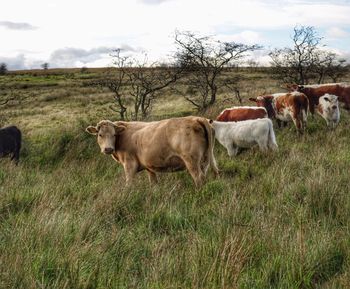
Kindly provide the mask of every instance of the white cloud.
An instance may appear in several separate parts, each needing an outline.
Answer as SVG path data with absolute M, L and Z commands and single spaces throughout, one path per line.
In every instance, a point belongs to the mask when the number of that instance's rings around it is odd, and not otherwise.
M 13 57 L 0 57 L 0 63 L 4 63 L 7 64 L 7 68 L 10 70 L 14 70 L 26 68 L 26 60 L 24 55 L 23 54 L 19 54 Z
M 249 45 L 261 43 L 261 42 L 263 38 L 260 33 L 250 30 L 245 30 L 239 33 L 229 34 L 219 34 L 218 33 L 217 38 L 223 41 L 241 43 Z
M 103 64 L 108 60 L 110 61 L 110 55 L 113 51 L 117 49 L 117 47 L 96 47 L 98 48 L 93 48 L 89 50 L 84 49 L 80 48 L 64 48 L 56 50 L 51 54 L 49 61 L 51 67 L 70 67 L 91 66 L 91 64 L 103 58 Z M 123 45 L 119 48 L 123 51 L 130 51 L 134 53 L 135 49 L 127 45 Z
M 171 1 L 173 0 L 140 0 L 140 2 L 142 2 L 146 4 L 147 4 L 155 5 L 160 4 L 164 2 Z
M 0 21 L 0 26 L 4 27 L 4 28 L 12 30 L 34 30 L 38 28 L 28 23 L 22 23 L 7 21 Z
M 274 31 L 283 29 L 292 32 L 292 28 L 297 24 L 313 26 L 317 29 L 326 29 L 330 27 L 340 27 L 344 30 L 350 26 L 350 6 L 347 1 L 277 0 L 215 0 L 107 0 L 96 1 L 70 0 L 38 0 L 34 1 L 12 0 L 3 2 L 0 13 L 0 19 L 5 16 L 13 23 L 25 24 L 34 23 L 39 29 L 29 31 L 19 30 L 1 29 L 1 37 L 0 56 L 9 57 L 16 57 L 18 51 L 27 50 L 36 53 L 25 53 L 25 58 L 39 61 L 45 58 L 48 62 L 55 51 L 69 47 L 89 51 L 97 47 L 119 47 L 123 44 L 127 44 L 133 47 L 141 47 L 149 52 L 150 60 L 164 58 L 175 50 L 173 36 L 175 29 L 198 32 L 204 35 L 217 35 L 219 39 L 241 42 L 248 44 L 261 43 L 268 45 L 283 42 L 274 35 Z M 77 64 L 86 63 L 96 63 L 97 60 L 83 59 L 78 55 L 75 60 Z M 337 34 L 338 39 L 342 32 L 333 30 L 333 35 Z M 67 64 L 76 56 L 70 54 L 70 60 Z M 285 35 L 285 39 L 289 40 L 289 35 Z M 350 41 L 342 37 L 343 42 Z M 100 54 L 101 59 L 107 56 Z
M 337 39 L 342 38 L 349 37 L 349 33 L 346 31 L 338 27 L 332 27 L 326 30 L 326 36 L 330 39 Z

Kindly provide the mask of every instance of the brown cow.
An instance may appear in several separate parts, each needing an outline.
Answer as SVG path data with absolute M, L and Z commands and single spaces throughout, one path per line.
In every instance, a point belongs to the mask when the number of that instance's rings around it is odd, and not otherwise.
M 292 91 L 298 91 L 304 93 L 308 97 L 309 103 L 310 112 L 313 114 L 319 102 L 319 98 L 327 93 L 338 96 L 338 100 L 344 103 L 344 109 L 350 110 L 350 86 L 343 83 L 330 83 L 332 84 L 309 85 L 303 85 L 291 84 L 287 85 L 287 88 Z
M 269 118 L 276 118 L 278 125 L 280 126 L 282 122 L 287 122 L 291 120 L 293 121 L 299 133 L 301 133 L 305 130 L 307 118 L 308 108 L 308 100 L 306 96 L 302 93 L 298 92 L 290 92 L 288 93 L 279 93 L 268 95 L 263 96 L 259 96 L 256 98 L 249 98 L 249 100 L 256 102 L 258 106 L 262 106 L 266 108 Z
M 122 121 L 112 122 L 108 120 L 103 120 L 98 123 L 96 127 L 92 126 L 87 127 L 86 130 L 89 134 L 97 135 L 97 141 L 100 147 L 102 153 L 111 155 L 115 160 L 123 165 L 126 177 L 127 184 L 129 184 L 137 172 L 147 170 L 150 182 L 157 182 L 156 172 L 177 171 L 187 169 L 191 175 L 197 187 L 202 184 L 208 169 L 210 165 L 217 176 L 218 171 L 213 153 L 215 138 L 213 129 L 205 118 L 197 117 L 183 117 L 151 122 L 126 122 Z
M 223 110 L 216 119 L 218 121 L 226 122 L 233 121 L 241 121 L 246 120 L 263 118 L 267 118 L 268 116 L 266 109 L 264 107 L 246 106 L 236 106 L 238 107 L 234 107 L 228 108 Z

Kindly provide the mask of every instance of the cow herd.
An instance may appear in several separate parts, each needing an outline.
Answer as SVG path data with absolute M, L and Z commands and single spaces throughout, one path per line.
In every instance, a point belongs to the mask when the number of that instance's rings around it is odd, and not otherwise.
M 157 183 L 157 173 L 183 170 L 187 170 L 193 179 L 196 187 L 200 187 L 204 181 L 210 167 L 217 176 L 219 172 L 214 155 L 215 138 L 226 148 L 229 156 L 234 157 L 243 149 L 258 146 L 261 151 L 276 150 L 278 149 L 271 119 L 275 119 L 280 128 L 288 122 L 293 122 L 298 132 L 303 133 L 306 127 L 308 112 L 314 114 L 315 111 L 324 118 L 328 126 L 333 129 L 338 125 L 340 117 L 339 101 L 345 104 L 344 108 L 350 111 L 350 86 L 343 84 L 326 84 L 324 85 L 286 85 L 290 92 L 265 95 L 248 98 L 257 106 L 241 106 L 228 108 L 221 112 L 215 120 L 210 120 L 202 117 L 192 116 L 168 119 L 150 122 L 134 122 L 101 120 L 96 126 L 90 126 L 86 128 L 86 132 L 97 136 L 97 141 L 102 153 L 111 155 L 113 159 L 123 166 L 126 178 L 126 183 L 130 184 L 137 172 L 146 170 L 151 183 Z M 0 157 L 10 155 L 13 160 L 18 163 L 21 144 L 21 133 L 18 128 L 13 126 L 0 129 Z
M 271 119 L 276 119 L 279 127 L 292 120 L 299 133 L 303 133 L 306 127 L 308 112 L 314 113 L 315 109 L 326 121 L 328 126 L 335 128 L 339 121 L 340 115 L 338 100 L 345 103 L 345 108 L 350 109 L 350 87 L 342 84 L 326 84 L 328 85 L 307 86 L 289 85 L 290 92 L 265 95 L 249 99 L 257 104 L 257 106 L 244 106 L 229 108 L 220 113 L 215 121 L 193 116 L 149 122 L 127 122 L 102 120 L 95 126 L 89 126 L 85 131 L 96 136 L 102 153 L 111 155 L 114 160 L 122 164 L 124 168 L 127 184 L 130 184 L 137 172 L 144 170 L 148 172 L 150 182 L 157 182 L 156 172 L 175 171 L 187 169 L 198 188 L 203 182 L 210 166 L 217 176 L 218 171 L 213 150 L 214 146 L 214 137 L 226 148 L 230 157 L 235 156 L 239 153 L 240 149 L 249 148 L 257 145 L 261 151 L 274 150 L 278 149 Z

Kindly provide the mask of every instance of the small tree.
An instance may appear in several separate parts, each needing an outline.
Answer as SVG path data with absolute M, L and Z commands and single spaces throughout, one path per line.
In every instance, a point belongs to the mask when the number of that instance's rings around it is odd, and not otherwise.
M 5 63 L 0 63 L 0 75 L 5 75 L 7 73 L 8 69 L 7 68 L 7 64 Z
M 333 82 L 338 82 L 340 78 L 342 78 L 348 74 L 349 72 L 349 65 L 347 64 L 345 59 L 339 59 L 339 58 L 335 60 L 335 63 L 331 63 L 326 71 L 326 75 L 330 78 L 331 78 Z
M 88 68 L 84 66 L 82 68 L 81 66 L 80 73 L 82 73 L 83 74 L 88 73 Z
M 308 84 L 312 82 L 322 83 L 326 77 L 330 77 L 333 81 L 343 75 L 344 75 L 344 62 L 339 62 L 338 58 L 336 54 L 322 49 L 323 45 L 321 43 L 322 38 L 319 37 L 314 27 L 308 26 L 296 26 L 294 29 L 294 35 L 292 36 L 293 46 L 292 48 L 275 49 L 268 54 L 271 58 L 271 63 L 274 69 L 275 74 L 280 78 L 282 82 L 289 82 L 301 84 Z
M 140 118 L 144 118 L 148 116 L 152 110 L 153 104 L 159 92 L 170 85 L 174 83 L 182 76 L 181 69 L 172 67 L 159 67 L 156 63 L 148 64 L 148 59 L 146 54 L 143 55 L 143 60 L 138 60 L 132 57 L 122 56 L 120 48 L 112 53 L 113 63 L 116 68 L 109 71 L 103 79 L 93 82 L 92 84 L 107 88 L 114 93 L 114 97 L 118 108 L 113 110 L 119 113 L 121 119 L 131 118 L 136 120 Z
M 337 54 L 332 52 L 326 51 L 321 51 L 317 54 L 318 60 L 314 65 L 313 70 L 317 76 L 317 83 L 323 83 L 329 77 L 333 82 L 337 82 L 340 78 L 345 76 L 347 74 L 348 70 L 345 59 L 340 59 Z
M 44 70 L 48 70 L 49 66 L 49 63 L 45 62 L 46 63 L 41 64 L 41 66 Z
M 175 31 L 175 42 L 177 46 L 176 58 L 178 66 L 183 67 L 187 73 L 187 84 L 193 95 L 189 96 L 185 94 L 185 99 L 193 105 L 199 110 L 203 111 L 216 102 L 217 94 L 219 86 L 218 85 L 219 77 L 225 68 L 231 66 L 245 56 L 246 52 L 252 51 L 261 48 L 257 45 L 245 45 L 240 43 L 228 42 L 223 42 L 215 40 L 211 37 L 207 36 L 202 37 L 190 32 L 181 32 Z
M 250 68 L 250 72 L 255 72 L 259 66 L 259 62 L 253 59 L 250 59 L 246 61 L 246 65 Z

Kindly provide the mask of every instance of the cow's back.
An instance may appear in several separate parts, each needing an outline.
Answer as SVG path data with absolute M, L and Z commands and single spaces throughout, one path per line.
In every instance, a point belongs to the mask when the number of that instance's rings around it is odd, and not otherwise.
M 325 85 L 314 85 L 302 87 L 299 91 L 305 93 L 308 98 L 310 105 L 314 106 L 319 104 L 319 98 L 324 95 L 328 93 L 329 94 L 337 95 L 339 101 L 344 103 L 346 104 L 346 108 L 350 106 L 350 87 L 349 85 L 341 84 L 329 84 Z
M 241 121 L 254 119 L 265 118 L 267 117 L 267 112 L 265 108 L 261 107 L 233 107 L 235 108 L 230 108 L 226 109 L 220 113 L 216 120 L 219 121 L 225 122 L 234 121 Z
M 198 117 L 185 117 L 181 118 L 176 118 L 146 123 L 131 122 L 127 123 L 127 128 L 124 133 L 120 136 L 117 151 L 126 151 L 137 158 L 141 165 L 140 169 L 145 168 L 150 168 L 158 171 L 183 169 L 184 165 L 179 156 L 187 152 L 189 153 L 194 150 L 203 151 L 208 147 L 208 136 L 203 123 L 206 119 Z
M 11 126 L 0 129 L 0 155 L 6 155 L 13 152 L 18 151 L 20 150 L 21 144 L 21 133 L 19 129 L 15 126 Z

